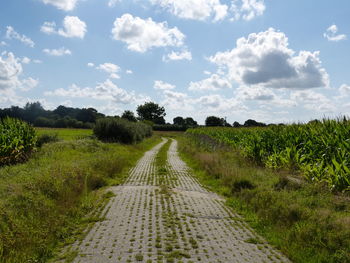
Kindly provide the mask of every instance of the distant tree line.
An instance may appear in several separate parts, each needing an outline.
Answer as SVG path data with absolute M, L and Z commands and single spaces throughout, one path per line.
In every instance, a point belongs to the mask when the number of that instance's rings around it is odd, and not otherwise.
M 93 128 L 95 125 L 97 120 L 103 118 L 108 117 L 121 118 L 133 122 L 143 122 L 152 126 L 154 130 L 171 131 L 184 131 L 189 128 L 197 127 L 198 123 L 191 117 L 184 118 L 180 116 L 175 117 L 172 124 L 166 122 L 164 117 L 166 116 L 165 108 L 153 102 L 147 102 L 138 106 L 136 110 L 137 114 L 137 117 L 133 111 L 126 110 L 119 116 L 106 116 L 93 108 L 74 108 L 61 105 L 53 110 L 45 110 L 40 102 L 35 102 L 31 103 L 27 103 L 23 108 L 16 106 L 12 106 L 9 108 L 0 109 L 0 119 L 6 117 L 6 116 L 21 119 L 38 127 L 69 128 Z M 215 126 L 224 127 L 262 127 L 267 126 L 267 124 L 250 119 L 241 124 L 239 122 L 235 121 L 232 125 L 226 121 L 226 119 L 215 116 L 208 116 L 205 121 L 205 126 L 211 127 Z

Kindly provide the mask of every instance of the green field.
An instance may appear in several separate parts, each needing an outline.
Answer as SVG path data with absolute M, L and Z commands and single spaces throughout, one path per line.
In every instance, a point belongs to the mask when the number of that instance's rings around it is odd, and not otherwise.
M 292 171 L 300 171 L 309 181 L 326 183 L 333 191 L 345 191 L 350 190 L 350 121 L 345 118 L 337 120 L 330 120 L 326 119 L 306 124 L 278 125 L 261 128 L 204 128 L 190 129 L 187 133 L 196 136 L 207 136 L 221 143 L 232 146 L 232 148 L 240 151 L 242 155 L 248 158 L 258 164 L 263 165 L 269 168 L 280 169 L 288 169 Z
M 39 136 L 43 134 L 48 134 L 53 135 L 57 134 L 58 138 L 64 140 L 73 140 L 82 138 L 93 135 L 93 131 L 90 129 L 81 129 L 61 128 L 35 128 L 36 131 Z

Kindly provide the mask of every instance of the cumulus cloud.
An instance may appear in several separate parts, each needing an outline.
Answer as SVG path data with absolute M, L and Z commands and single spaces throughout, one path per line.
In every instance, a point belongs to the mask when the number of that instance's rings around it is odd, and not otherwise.
M 133 71 L 129 69 L 130 70 L 126 70 L 126 73 L 129 74 L 133 74 Z
M 270 89 L 265 88 L 261 87 L 257 87 L 251 88 L 252 87 L 241 86 L 236 90 L 237 96 L 238 97 L 245 100 L 253 100 L 266 101 L 270 101 L 276 99 L 276 96 L 272 90 Z
M 144 20 L 139 17 L 135 17 L 130 14 L 125 14 L 115 20 L 114 25 L 112 32 L 113 39 L 122 41 L 126 43 L 129 50 L 140 52 L 145 52 L 150 49 L 154 47 L 179 46 L 183 45 L 185 35 L 178 30 L 177 27 L 169 28 L 167 22 L 158 23 L 154 21 L 150 18 Z
M 27 45 L 33 48 L 35 45 L 35 43 L 28 37 L 24 35 L 20 35 L 19 33 L 15 31 L 13 27 L 9 26 L 7 26 L 6 37 L 8 39 L 13 39 L 18 40 L 26 45 Z
M 23 72 L 23 70 L 20 59 L 15 57 L 13 53 L 9 52 L 3 52 L 0 56 L 0 91 L 6 91 L 10 90 L 12 91 L 17 88 L 24 90 L 28 90 L 33 88 L 37 86 L 38 82 L 39 81 L 32 78 L 22 79 L 20 77 Z
M 326 32 L 323 34 L 326 39 L 328 39 L 328 41 L 332 41 L 337 42 L 343 40 L 345 40 L 347 38 L 345 34 L 337 34 L 338 32 L 338 27 L 334 24 L 327 28 Z
M 45 4 L 49 4 L 52 5 L 61 10 L 68 11 L 72 11 L 75 7 L 78 1 L 79 0 L 43 0 L 41 1 Z
M 70 55 L 73 53 L 70 50 L 63 47 L 62 47 L 58 49 L 43 49 L 43 52 L 47 54 L 47 55 L 54 56 L 59 56 Z
M 40 30 L 44 33 L 49 34 L 57 34 L 67 38 L 74 38 L 74 37 L 83 39 L 84 38 L 87 31 L 87 27 L 85 22 L 81 20 L 76 16 L 66 16 L 63 21 L 63 28 L 57 29 L 56 28 L 56 23 L 54 22 L 46 22 L 42 25 Z
M 90 67 L 94 67 L 94 63 L 89 62 L 88 64 L 87 62 L 87 66 Z
M 232 21 L 242 19 L 248 21 L 249 21 L 255 18 L 255 17 L 263 15 L 264 11 L 265 11 L 266 7 L 264 3 L 264 0 L 233 0 L 230 9 L 231 13 L 232 12 L 233 16 L 231 19 Z
M 176 88 L 175 85 L 170 84 L 159 80 L 156 80 L 154 83 L 154 89 L 159 90 L 171 90 Z
M 350 94 L 350 86 L 346 84 L 342 84 L 339 89 L 339 92 L 341 96 L 346 97 L 344 96 L 349 96 Z
M 274 88 L 281 88 L 304 89 L 320 87 L 327 87 L 329 84 L 329 77 L 325 69 L 321 67 L 321 62 L 319 58 L 319 52 L 300 51 L 298 54 L 288 47 L 288 39 L 285 34 L 271 28 L 266 31 L 258 33 L 252 33 L 246 38 L 243 37 L 237 40 L 236 47 L 229 51 L 223 52 L 219 52 L 209 58 L 209 60 L 224 69 L 228 70 L 228 77 L 242 85 L 252 86 L 256 85 Z
M 213 91 L 223 89 L 227 89 L 232 88 L 231 82 L 227 80 L 227 79 L 216 74 L 212 74 L 209 78 L 196 82 L 190 82 L 189 88 L 188 89 L 192 91 Z
M 192 54 L 188 50 L 184 50 L 180 52 L 178 52 L 172 51 L 172 52 L 163 57 L 163 61 L 173 61 L 186 60 L 191 61 L 192 59 Z
M 0 41 L 0 46 L 6 46 L 8 44 L 4 41 Z
M 29 64 L 31 61 L 31 59 L 27 57 L 23 57 L 21 61 L 23 64 Z
M 105 64 L 101 64 L 95 68 L 98 69 L 107 73 L 110 74 L 110 78 L 120 79 L 119 78 L 121 77 L 117 74 L 120 70 L 120 67 L 118 65 L 111 63 L 103 63 Z
M 74 84 L 67 89 L 60 88 L 53 91 L 43 93 L 47 96 L 57 96 L 73 98 L 89 98 L 109 102 L 125 104 L 136 103 L 144 102 L 147 98 L 141 95 L 137 95 L 133 92 L 129 92 L 125 90 L 120 88 L 110 80 L 108 79 L 102 83 L 98 83 L 97 86 L 93 88 L 89 87 L 82 88 Z
M 116 6 L 117 3 L 121 1 L 122 0 L 109 0 L 108 5 L 109 7 L 113 7 Z
M 198 20 L 205 20 L 210 18 L 214 21 L 218 21 L 223 19 L 227 16 L 228 6 L 220 3 L 220 0 L 151 0 L 152 4 L 158 5 L 172 13 L 172 14 L 181 18 L 187 19 Z
M 295 100 L 298 103 L 302 103 L 302 106 L 307 109 L 315 111 L 324 112 L 329 112 L 327 113 L 333 112 L 337 109 L 336 108 L 329 98 L 328 98 L 323 94 L 316 92 L 312 90 L 300 90 L 298 91 L 294 91 L 291 95 L 291 99 Z

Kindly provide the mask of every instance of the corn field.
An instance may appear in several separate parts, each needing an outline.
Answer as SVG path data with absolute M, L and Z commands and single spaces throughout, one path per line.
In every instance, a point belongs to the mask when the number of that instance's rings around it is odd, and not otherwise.
M 235 148 L 240 150 L 242 154 L 260 164 L 270 168 L 282 168 L 297 169 L 301 171 L 305 177 L 311 181 L 326 182 L 332 190 L 339 191 L 350 191 L 350 120 L 344 118 L 336 120 L 325 119 L 321 121 L 316 121 L 306 124 L 298 124 L 271 126 L 263 128 L 226 128 L 220 127 L 191 129 L 187 131 L 188 134 L 197 135 L 206 135 L 222 143 L 231 145 Z
M 36 142 L 36 136 L 34 128 L 28 124 L 20 120 L 11 118 L 5 118 L 0 120 L 0 166 L 14 163 L 23 161 L 27 158 L 29 153 L 35 148 Z

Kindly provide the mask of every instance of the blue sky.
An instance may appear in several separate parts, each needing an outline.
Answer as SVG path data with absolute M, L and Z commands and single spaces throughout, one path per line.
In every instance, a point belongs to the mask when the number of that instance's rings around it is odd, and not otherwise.
M 294 0 L 277 1 L 269 0 L 70 0 L 12 0 L 0 2 L 0 108 L 15 105 L 23 106 L 27 101 L 39 101 L 48 109 L 53 109 L 59 105 L 78 107 L 93 107 L 106 114 L 113 115 L 120 114 L 125 110 L 135 111 L 136 107 L 146 101 L 153 101 L 165 107 L 169 123 L 175 116 L 192 117 L 202 124 L 208 115 L 226 117 L 229 122 L 237 121 L 242 122 L 249 118 L 267 122 L 282 122 L 307 121 L 316 118 L 350 115 L 350 47 L 349 43 L 350 27 L 349 11 L 350 4 L 348 0 L 329 1 L 325 0 L 314 1 Z

